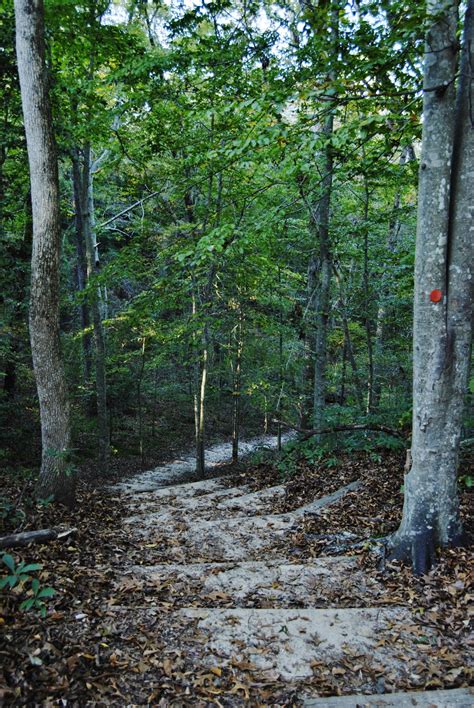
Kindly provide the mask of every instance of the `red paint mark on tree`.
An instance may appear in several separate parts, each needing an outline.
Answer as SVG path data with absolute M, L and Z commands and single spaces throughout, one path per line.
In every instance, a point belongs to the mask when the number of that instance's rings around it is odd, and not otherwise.
M 440 289 L 435 289 L 431 291 L 430 295 L 430 299 L 433 303 L 437 303 L 441 301 L 442 297 L 442 293 Z

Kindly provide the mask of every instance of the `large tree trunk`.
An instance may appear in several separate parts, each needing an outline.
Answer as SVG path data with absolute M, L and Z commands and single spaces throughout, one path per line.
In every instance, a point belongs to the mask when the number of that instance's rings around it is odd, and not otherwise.
M 419 195 L 417 242 L 415 268 L 413 429 L 411 454 L 412 464 L 405 480 L 405 501 L 401 526 L 392 540 L 392 556 L 412 563 L 415 573 L 424 573 L 433 565 L 436 546 L 452 546 L 459 542 L 461 535 L 456 477 L 464 398 L 467 387 L 471 340 L 471 282 L 474 175 L 474 147 L 470 108 L 474 39 L 472 17 L 474 0 L 468 3 L 457 107 L 455 112 L 457 2 L 441 1 L 427 4 L 433 20 L 427 36 L 424 84 L 424 116 Z
M 60 346 L 59 325 L 59 280 L 60 224 L 58 170 L 56 147 L 53 133 L 45 62 L 44 31 L 44 13 L 42 0 L 15 0 L 17 58 L 30 172 L 33 227 L 30 315 L 30 334 L 33 359 L 40 409 L 42 440 L 42 460 L 37 492 L 40 497 L 53 496 L 57 500 L 72 506 L 75 496 L 74 473 L 69 460 L 71 444 L 68 397 Z

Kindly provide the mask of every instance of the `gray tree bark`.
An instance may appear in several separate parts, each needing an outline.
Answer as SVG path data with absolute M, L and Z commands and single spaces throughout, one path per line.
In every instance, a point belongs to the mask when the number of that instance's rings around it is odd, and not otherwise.
M 373 409 L 374 367 L 372 324 L 370 313 L 371 294 L 370 289 L 369 254 L 369 223 L 368 225 L 370 194 L 368 178 L 364 174 L 364 204 L 363 227 L 363 284 L 364 296 L 365 320 L 364 324 L 365 328 L 367 348 L 367 392 L 366 413 L 370 414 Z M 362 154 L 366 155 L 364 149 Z
M 99 443 L 99 463 L 102 473 L 108 470 L 109 453 L 110 448 L 107 397 L 106 358 L 105 337 L 102 321 L 101 305 L 102 295 L 98 286 L 91 299 L 90 304 L 93 326 L 93 336 L 95 355 L 95 370 Z M 88 281 L 98 274 L 98 267 L 99 263 L 95 227 L 94 201 L 93 194 L 93 177 L 94 167 L 91 161 L 91 150 L 90 145 L 86 145 L 84 151 L 83 178 L 82 182 L 83 190 L 83 206 L 82 221 L 86 251 L 87 275 Z
M 464 398 L 467 388 L 472 332 L 472 236 L 474 230 L 472 196 L 474 192 L 474 141 L 470 100 L 473 89 L 473 0 L 469 0 L 465 23 L 457 106 L 455 107 L 457 1 L 453 0 L 428 1 L 428 12 L 432 19 L 427 36 L 424 75 L 424 121 L 419 186 L 418 224 L 415 269 L 413 422 L 412 431 L 411 468 L 406 475 L 404 508 L 401 526 L 392 539 L 392 556 L 412 563 L 415 574 L 426 573 L 434 563 L 436 546 L 455 546 L 462 538 L 456 477 Z
M 354 390 L 357 403 L 361 411 L 364 411 L 363 394 L 360 375 L 352 343 L 347 312 L 347 304 L 344 283 L 342 276 L 335 266 L 333 268 L 336 280 L 339 290 L 339 299 L 338 303 L 342 322 L 344 337 L 344 347 L 345 355 L 350 362 L 353 373 Z
M 241 373 L 243 345 L 243 321 L 242 304 L 239 302 L 239 310 L 238 321 L 233 331 L 234 347 L 234 360 L 232 365 L 233 377 L 233 403 L 232 426 L 232 462 L 238 462 L 238 455 L 240 432 L 241 404 Z
M 326 399 L 327 340 L 330 303 L 330 294 L 332 263 L 329 235 L 330 208 L 333 176 L 333 163 L 332 148 L 330 141 L 333 132 L 334 120 L 333 112 L 331 110 L 324 125 L 323 133 L 328 141 L 324 151 L 322 193 L 318 208 L 318 223 L 317 227 L 319 244 L 319 284 L 318 293 L 315 299 L 315 323 L 316 327 L 314 369 L 313 414 L 313 424 L 315 428 L 321 428 L 324 422 Z
M 30 172 L 33 230 L 31 293 L 29 321 L 32 353 L 40 410 L 42 442 L 42 457 L 37 493 L 40 497 L 54 496 L 56 500 L 72 506 L 75 499 L 75 475 L 70 462 L 71 444 L 69 402 L 61 353 L 59 327 L 59 282 L 60 224 L 58 170 L 57 156 L 52 124 L 45 59 L 44 30 L 44 12 L 42 0 L 15 0 L 16 46 L 23 112 Z
M 76 252 L 77 259 L 76 268 L 76 277 L 77 289 L 80 294 L 85 289 L 87 281 L 87 272 L 83 226 L 82 177 L 78 149 L 74 149 L 72 157 L 73 175 L 73 188 L 74 198 L 75 220 Z M 89 384 L 92 372 L 92 346 L 91 337 L 89 331 L 90 320 L 87 302 L 82 301 L 80 307 L 80 312 L 81 326 L 83 334 L 81 339 L 82 343 L 83 362 L 84 384 Z

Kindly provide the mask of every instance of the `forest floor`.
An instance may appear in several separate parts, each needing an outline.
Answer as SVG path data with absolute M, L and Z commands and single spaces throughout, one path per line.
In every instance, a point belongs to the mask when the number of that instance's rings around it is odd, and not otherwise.
M 0 700 L 6 705 L 40 704 L 57 705 L 177 705 L 210 706 L 322 705 L 317 697 L 454 689 L 470 685 L 473 677 L 469 614 L 472 610 L 472 553 L 468 548 L 442 552 L 437 568 L 424 578 L 414 578 L 408 569 L 384 562 L 377 539 L 396 529 L 402 509 L 403 458 L 398 452 L 354 453 L 323 459 L 317 464 L 300 463 L 286 482 L 273 462 L 217 466 L 223 452 L 220 447 L 208 479 L 193 481 L 189 458 L 115 482 L 105 489 L 80 482 L 78 508 L 73 512 L 31 503 L 29 482 L 18 492 L 10 476 L 0 481 L 14 505 L 4 523 L 28 529 L 61 525 L 78 529 L 67 541 L 35 546 L 13 553 L 16 561 L 39 562 L 43 566 L 38 575 L 42 586 L 53 586 L 57 594 L 47 601 L 46 616 L 17 610 L 25 592 L 2 594 L 0 602 L 1 648 Z M 468 527 L 473 492 L 463 487 L 461 512 Z M 449 693 L 456 705 L 474 705 L 474 695 Z

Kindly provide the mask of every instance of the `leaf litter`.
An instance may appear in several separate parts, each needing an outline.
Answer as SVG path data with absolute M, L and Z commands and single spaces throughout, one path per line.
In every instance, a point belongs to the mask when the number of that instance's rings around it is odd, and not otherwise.
M 340 660 L 314 661 L 313 677 L 301 683 L 284 681 L 236 655 L 226 662 L 205 664 L 207 634 L 200 630 L 197 621 L 183 623 L 177 609 L 185 607 L 235 607 L 232 596 L 223 591 L 205 593 L 205 578 L 185 579 L 174 576 L 153 580 L 135 575 L 133 567 L 153 565 L 165 558 L 170 543 L 180 547 L 180 535 L 171 540 L 157 529 L 147 538 L 137 540 L 121 523 L 130 511 L 124 496 L 81 484 L 77 511 L 32 505 L 22 530 L 63 525 L 77 527 L 77 533 L 64 544 L 59 542 L 29 547 L 13 554 L 17 561 L 41 562 L 40 583 L 54 586 L 58 594 L 48 600 L 46 617 L 17 611 L 22 595 L 1 595 L 0 630 L 2 634 L 0 699 L 4 705 L 40 704 L 67 705 L 95 702 L 104 705 L 144 704 L 161 705 L 299 705 L 302 688 L 313 695 L 340 695 L 368 689 L 389 692 L 398 690 L 452 688 L 472 684 L 472 637 L 469 632 L 473 597 L 472 552 L 467 548 L 442 551 L 437 567 L 424 578 L 414 578 L 408 569 L 390 563 L 380 569 L 380 554 L 372 552 L 378 538 L 396 529 L 402 509 L 403 461 L 398 453 L 386 452 L 375 460 L 367 452 L 342 456 L 336 466 L 300 464 L 292 478 L 285 483 L 285 495 L 275 498 L 275 514 L 292 510 L 359 478 L 363 486 L 318 513 L 298 518 L 291 532 L 278 541 L 280 554 L 293 563 L 339 554 L 350 555 L 372 582 L 362 592 L 354 593 L 353 584 L 321 587 L 317 607 L 404 606 L 410 608 L 412 619 L 401 626 L 395 622 L 379 641 L 392 643 L 405 667 L 403 676 L 351 647 L 350 638 Z M 282 482 L 273 464 L 230 468 L 229 487 L 238 479 L 256 490 Z M 464 524 L 471 535 L 472 491 L 464 489 L 461 501 Z M 14 502 L 18 493 L 9 477 L 4 476 L 4 489 Z M 256 593 L 249 606 L 260 607 L 267 601 Z M 23 488 L 21 504 L 29 497 Z

